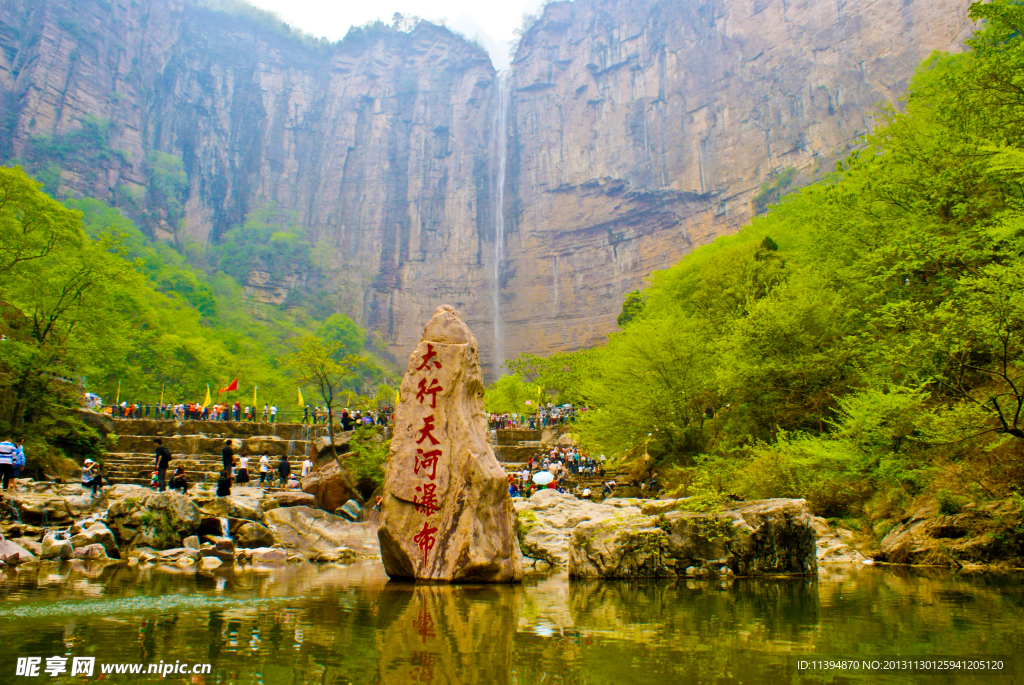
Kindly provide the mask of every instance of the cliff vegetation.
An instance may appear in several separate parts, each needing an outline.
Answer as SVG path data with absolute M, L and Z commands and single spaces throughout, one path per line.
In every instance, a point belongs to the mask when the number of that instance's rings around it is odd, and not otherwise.
M 95 199 L 54 200 L 20 168 L 0 168 L 0 305 L 3 309 L 0 372 L 0 435 L 24 435 L 36 460 L 60 453 L 79 457 L 103 451 L 100 436 L 74 413 L 84 390 L 98 393 L 108 404 L 118 399 L 142 403 L 202 401 L 208 384 L 213 390 L 239 376 L 241 393 L 230 397 L 246 402 L 258 385 L 258 401 L 276 404 L 286 412 L 296 412 L 296 387 L 302 384 L 286 362 L 294 352 L 294 340 L 309 336 L 331 342 L 346 355 L 359 355 L 352 375 L 339 390 L 349 405 L 367 400 L 392 381 L 393 371 L 375 355 L 374 341 L 342 313 L 314 315 L 316 296 L 304 305 L 265 305 L 246 294 L 240 282 L 252 265 L 273 269 L 280 259 L 299 259 L 311 250 L 290 228 L 272 223 L 280 217 L 272 211 L 254 213 L 231 240 L 206 250 L 187 244 L 181 248 L 147 238 L 125 214 Z M 304 394 L 309 404 L 322 403 L 313 391 Z

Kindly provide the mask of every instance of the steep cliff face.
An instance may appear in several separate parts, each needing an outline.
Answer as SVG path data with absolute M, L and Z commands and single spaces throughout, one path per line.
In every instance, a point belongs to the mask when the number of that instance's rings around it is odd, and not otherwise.
M 205 241 L 242 222 L 247 212 L 271 204 L 295 212 L 322 258 L 322 280 L 334 289 L 343 310 L 380 333 L 403 356 L 439 302 L 449 302 L 466 311 L 469 324 L 488 331 L 492 319 L 484 256 L 494 231 L 490 218 L 491 94 L 495 73 L 486 54 L 445 29 L 425 22 L 409 33 L 386 29 L 366 31 L 334 46 L 321 46 L 179 0 L 42 0 L 4 0 L 0 5 L 0 84 L 5 92 L 3 118 L 10 123 L 5 157 L 22 158 L 51 135 L 83 130 L 83 122 L 100 121 L 108 140 L 76 147 L 62 159 L 61 189 L 124 204 L 153 188 L 152 150 L 181 159 L 188 181 L 183 197 L 182 237 Z M 264 273 L 254 269 L 249 288 L 263 300 L 279 300 L 288 283 L 267 283 Z
M 966 0 L 583 0 L 551 4 L 523 40 L 511 70 L 506 117 L 497 76 L 486 55 L 446 29 L 423 22 L 409 33 L 383 28 L 354 34 L 338 45 L 317 44 L 250 19 L 204 9 L 196 0 L 0 0 L 0 157 L 26 160 L 41 150 L 61 154 L 60 175 L 49 180 L 64 192 L 90 195 L 124 206 L 144 206 L 155 235 L 212 242 L 249 212 L 272 204 L 295 213 L 321 258 L 321 279 L 339 308 L 378 332 L 401 359 L 438 303 L 454 304 L 480 337 L 482 360 L 492 361 L 499 329 L 505 358 L 526 350 L 542 353 L 596 344 L 612 329 L 624 294 L 698 245 L 745 223 L 760 185 L 788 167 L 811 179 L 868 130 L 876 103 L 899 99 L 916 64 L 932 50 L 957 50 L 970 30 Z M 273 283 L 254 264 L 249 291 L 262 300 L 279 301 L 297 277 Z M 503 201 L 498 208 L 499 152 L 507 138 Z M 161 175 L 168 159 L 181 166 L 183 187 Z
M 640 286 L 651 271 L 669 266 L 697 246 L 743 225 L 752 215 L 751 201 L 763 183 L 789 167 L 804 181 L 832 168 L 835 160 L 872 126 L 871 115 L 881 102 L 898 102 L 916 65 L 933 50 L 958 51 L 973 27 L 966 14 L 969 0 L 703 0 L 578 0 L 550 4 L 524 39 L 513 63 L 512 144 L 506 226 L 507 255 L 502 302 L 509 357 L 521 351 L 545 352 L 594 345 L 614 328 L 624 293 Z

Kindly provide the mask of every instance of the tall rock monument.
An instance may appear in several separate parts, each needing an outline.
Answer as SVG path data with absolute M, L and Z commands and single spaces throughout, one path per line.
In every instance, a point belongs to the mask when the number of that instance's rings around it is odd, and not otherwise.
M 515 582 L 521 580 L 524 566 L 515 531 L 515 516 L 507 488 L 507 479 L 487 441 L 487 426 L 481 399 L 484 388 L 476 340 L 456 309 L 446 305 L 437 307 L 409 361 L 401 387 L 401 400 L 396 410 L 394 433 L 386 474 L 379 540 L 384 567 L 391 578 L 457 582 Z

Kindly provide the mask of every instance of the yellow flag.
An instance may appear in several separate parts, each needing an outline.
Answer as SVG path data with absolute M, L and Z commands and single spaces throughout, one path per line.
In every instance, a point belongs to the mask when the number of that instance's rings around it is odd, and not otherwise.
M 212 400 L 209 386 L 207 383 L 207 390 L 205 399 L 202 405 L 201 405 L 204 409 L 212 404 Z
M 400 396 L 400 392 L 396 389 L 395 402 L 396 408 L 398 404 L 400 404 L 401 399 Z
M 300 408 L 305 406 L 305 405 L 301 392 L 301 388 L 298 388 L 298 405 Z

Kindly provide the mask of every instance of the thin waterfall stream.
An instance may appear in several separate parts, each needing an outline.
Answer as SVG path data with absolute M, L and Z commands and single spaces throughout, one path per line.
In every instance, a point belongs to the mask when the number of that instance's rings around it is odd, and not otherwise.
M 495 81 L 496 85 L 492 140 L 495 147 L 494 192 L 494 213 L 495 227 L 493 283 L 492 281 L 494 346 L 493 350 L 494 374 L 499 375 L 504 359 L 504 345 L 501 315 L 501 282 L 505 259 L 505 231 L 504 194 L 506 175 L 508 143 L 508 113 L 510 102 L 511 71 L 507 69 L 497 73 Z

